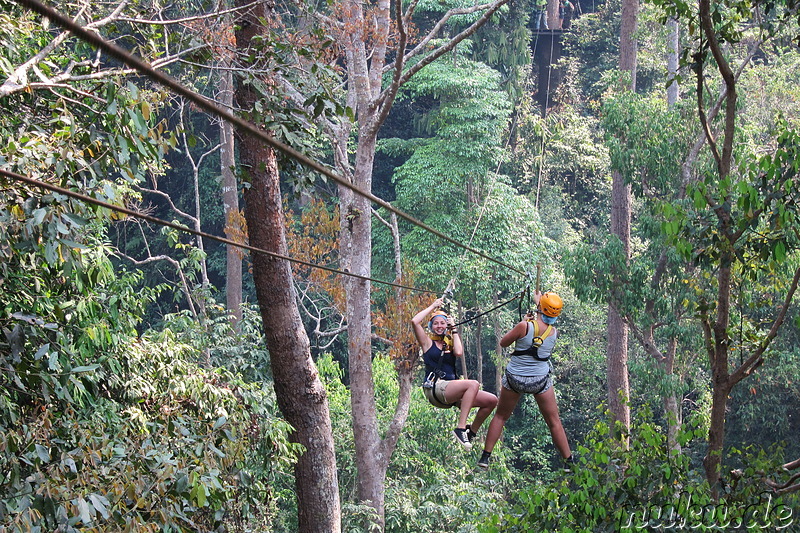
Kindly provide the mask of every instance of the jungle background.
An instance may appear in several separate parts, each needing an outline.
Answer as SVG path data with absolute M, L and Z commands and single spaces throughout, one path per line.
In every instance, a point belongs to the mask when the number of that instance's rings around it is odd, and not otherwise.
M 800 352 L 797 347 L 800 314 L 793 298 L 799 279 L 800 20 L 797 2 L 578 1 L 568 30 L 534 31 L 532 0 L 474 4 L 457 0 L 390 2 L 65 1 L 51 4 L 63 15 L 154 66 L 194 93 L 252 123 L 390 205 L 352 203 L 344 186 L 280 150 L 271 152 L 280 186 L 281 232 L 291 264 L 291 287 L 273 286 L 293 302 L 300 320 L 289 330 L 304 352 L 278 352 L 274 319 L 288 313 L 258 292 L 262 265 L 236 243 L 253 243 L 258 219 L 243 212 L 271 163 L 256 158 L 242 129 L 80 38 L 23 2 L 0 1 L 0 199 L 0 531 L 624 531 L 695 526 L 699 530 L 799 527 Z M 532 397 L 522 398 L 486 471 L 475 467 L 481 444 L 466 452 L 452 440 L 455 411 L 432 408 L 421 393 L 422 368 L 408 320 L 447 289 L 447 309 L 464 325 L 466 375 L 496 394 L 507 356 L 497 341 L 530 308 L 535 279 L 565 300 L 553 365 L 559 410 L 578 463 L 565 473 Z M 335 494 L 312 504 L 299 487 L 322 471 L 325 454 L 310 454 L 284 410 L 313 404 L 335 457 L 334 471 L 317 477 Z M 286 383 L 285 364 L 294 357 L 322 385 L 314 403 Z M 564 50 L 552 69 L 533 58 L 556 34 Z M 347 277 L 367 265 L 367 313 L 358 314 L 358 288 Z M 359 65 L 369 65 L 374 107 L 358 99 Z M 550 28 L 559 28 L 558 2 L 547 4 Z M 374 415 L 375 437 L 361 432 L 364 413 Z M 369 438 L 382 464 L 363 463 Z M 365 330 L 367 373 L 355 337 Z M 621 204 L 628 234 L 615 230 Z M 633 41 L 634 64 L 621 60 Z M 307 511 L 327 505 L 325 518 Z M 610 327 L 609 309 L 623 328 Z

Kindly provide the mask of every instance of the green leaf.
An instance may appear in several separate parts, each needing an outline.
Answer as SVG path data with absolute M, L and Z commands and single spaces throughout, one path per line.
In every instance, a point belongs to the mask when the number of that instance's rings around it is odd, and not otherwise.
M 104 496 L 96 494 L 90 494 L 89 498 L 94 508 L 103 518 L 108 519 L 110 515 L 107 508 L 109 504 L 109 502 Z
M 34 223 L 38 225 L 41 225 L 47 213 L 46 209 L 40 208 L 39 209 L 35 209 L 32 214 Z
M 784 241 L 778 241 L 774 247 L 774 255 L 775 259 L 778 263 L 785 261 L 786 257 L 786 249 Z
M 79 517 L 81 521 L 84 525 L 89 525 L 92 521 L 88 502 L 83 498 L 79 498 L 74 502 L 77 507 L 79 512 Z
M 223 416 L 222 416 L 218 418 L 213 426 L 213 430 L 216 430 L 223 426 L 227 421 L 227 417 Z
M 51 459 L 49 449 L 39 444 L 35 444 L 35 450 L 38 457 L 44 464 L 49 463 Z
M 80 366 L 72 368 L 71 371 L 73 373 L 80 373 L 89 372 L 97 370 L 100 366 L 99 364 L 91 364 L 93 365 Z

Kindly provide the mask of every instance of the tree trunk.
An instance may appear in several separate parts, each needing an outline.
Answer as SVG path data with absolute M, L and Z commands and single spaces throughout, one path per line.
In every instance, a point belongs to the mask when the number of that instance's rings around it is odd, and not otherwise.
M 346 313 L 348 328 L 348 345 L 354 439 L 356 456 L 358 496 L 361 502 L 375 508 L 375 522 L 383 531 L 385 524 L 385 478 L 388 459 L 384 453 L 379 430 L 374 399 L 374 387 L 372 367 L 371 332 L 371 283 L 365 280 L 348 276 L 345 280 L 346 296 Z M 369 200 L 340 186 L 341 250 L 347 271 L 364 276 L 371 276 L 371 206 Z M 361 190 L 371 190 L 371 177 L 374 159 L 376 134 L 369 133 L 370 138 L 360 134 L 356 155 L 354 181 Z
M 672 107 L 678 102 L 679 94 L 679 85 L 676 79 L 678 73 L 679 55 L 680 51 L 679 38 L 679 28 L 678 19 L 671 18 L 666 22 L 669 30 L 667 57 L 668 76 L 671 81 L 667 87 L 667 98 L 668 106 Z
M 235 160 L 235 146 L 233 126 L 227 121 L 220 121 L 220 163 L 221 167 L 223 211 L 225 222 L 225 235 L 230 239 L 236 240 L 243 232 L 240 221 L 237 180 L 234 172 Z M 242 258 L 240 250 L 232 246 L 227 246 L 226 253 L 226 307 L 229 314 L 233 317 L 234 325 L 242 319 Z M 229 109 L 233 109 L 233 73 L 227 69 L 223 69 L 220 73 L 220 81 L 219 90 L 221 103 Z M 223 66 L 230 66 L 229 61 L 224 61 Z
M 469 379 L 469 375 L 467 365 L 467 361 L 468 353 L 466 339 L 463 326 L 461 326 L 462 332 L 461 332 L 464 349 L 464 355 L 460 358 L 461 374 L 465 379 Z M 463 317 L 464 315 L 462 302 L 459 299 L 458 304 L 458 312 L 457 317 Z
M 607 378 L 609 409 L 613 423 L 619 422 L 621 434 L 614 430 L 613 436 L 627 445 L 630 428 L 630 414 L 629 399 L 630 395 L 627 358 L 628 328 L 612 303 L 608 308 L 608 317 L 607 366 Z
M 708 449 L 703 461 L 706 476 L 711 488 L 712 497 L 716 500 L 718 496 L 718 486 L 724 441 L 725 419 L 728 397 L 732 388 L 727 381 L 723 379 L 722 373 L 715 368 L 714 372 L 712 398 L 708 444 Z
M 631 76 L 631 90 L 635 92 L 636 88 L 637 53 L 638 45 L 635 36 L 638 26 L 639 0 L 623 0 L 621 10 L 620 51 L 619 66 L 620 70 L 630 72 Z
M 627 440 L 630 429 L 630 410 L 629 403 L 630 393 L 628 369 L 628 327 L 612 301 L 608 306 L 607 340 L 607 377 L 609 408 L 613 423 L 620 422 L 622 434 L 615 434 L 627 447 Z M 631 191 L 630 186 L 625 184 L 621 172 L 613 171 L 612 194 L 611 232 L 621 240 L 627 257 L 630 253 L 630 213 Z
M 390 111 L 400 86 L 426 64 L 450 51 L 456 44 L 476 32 L 506 0 L 497 0 L 487 8 L 481 17 L 447 43 L 406 69 L 404 60 L 414 57 L 417 52 L 407 50 L 406 18 L 402 15 L 400 4 L 382 0 L 369 4 L 348 0 L 343 0 L 334 6 L 342 24 L 335 29 L 344 54 L 347 85 L 347 105 L 356 112 L 356 124 L 344 122 L 330 126 L 336 166 L 342 176 L 349 178 L 358 189 L 371 193 L 372 176 L 378 130 Z M 386 437 L 382 441 L 377 420 L 372 369 L 370 295 L 370 282 L 349 276 L 345 281 L 351 399 L 356 457 L 358 498 L 375 510 L 373 525 L 382 531 L 385 526 L 384 483 L 391 453 L 407 414 L 402 394 Z M 340 250 L 342 266 L 355 274 L 371 276 L 371 202 L 360 195 L 356 196 L 350 189 L 340 185 Z M 396 70 L 388 86 L 384 86 L 384 69 L 390 56 Z M 348 156 L 353 126 L 357 128 L 355 158 L 352 165 Z M 410 375 L 400 374 L 401 388 L 410 382 Z M 439 25 L 430 37 L 438 36 Z
M 712 386 L 712 402 L 708 449 L 703 461 L 707 479 L 712 490 L 712 495 L 716 500 L 718 493 L 718 485 L 724 440 L 725 418 L 728 396 L 732 389 L 733 384 L 730 378 L 728 355 L 730 344 L 728 329 L 730 321 L 730 299 L 731 289 L 733 254 L 728 252 L 722 255 L 719 270 L 717 275 L 718 293 L 716 305 L 716 318 L 713 328 L 713 352 L 708 354 L 711 360 Z M 724 233 L 730 226 L 721 228 Z
M 499 396 L 502 387 L 503 359 L 503 350 L 500 343 L 503 333 L 501 328 L 499 318 L 500 314 L 498 310 L 497 312 L 493 313 L 493 321 L 494 333 L 496 341 L 495 346 L 495 363 L 496 361 L 495 367 L 496 371 L 495 376 L 495 393 Z M 493 297 L 493 307 L 497 307 L 499 302 L 497 292 L 494 292 Z
M 680 393 L 670 386 L 670 390 L 666 391 L 663 396 L 663 403 L 667 426 L 667 441 L 668 449 L 680 452 L 681 447 L 678 441 L 678 435 L 682 422 L 682 417 L 680 397 Z M 674 362 L 677 351 L 678 339 L 674 337 L 670 341 L 668 352 L 664 364 L 665 375 L 670 376 L 674 375 Z
M 297 306 L 290 264 L 262 254 L 254 254 L 252 258 L 254 280 L 269 351 L 277 401 L 282 414 L 294 429 L 290 439 L 303 445 L 305 450 L 295 467 L 295 478 L 298 507 L 298 530 L 305 533 L 341 531 L 341 516 L 332 431 L 326 393 L 310 354 L 310 344 L 304 329 Z M 253 246 L 286 255 L 285 222 L 275 153 L 269 146 L 246 134 L 241 139 L 241 163 L 250 185 L 245 194 L 245 216 L 248 223 L 249 241 Z M 240 20 L 236 36 L 237 49 L 247 58 L 252 39 L 265 30 L 258 20 L 267 16 L 264 4 L 260 4 Z M 257 98 L 250 85 L 242 84 L 237 88 L 236 94 L 240 109 L 253 109 Z M 237 7 L 246 4 L 247 0 L 237 0 Z
M 622 317 L 612 302 L 608 308 L 607 371 L 609 406 L 613 422 L 621 422 L 624 435 L 620 435 L 626 445 L 630 427 L 630 411 L 628 401 L 630 395 L 627 362 L 627 351 L 628 329 Z M 615 169 L 612 173 L 612 190 L 611 233 L 621 239 L 627 259 L 630 255 L 630 218 L 631 190 L 630 185 L 626 185 L 620 172 Z M 621 70 L 631 72 L 631 90 L 635 92 L 636 82 L 637 44 L 634 38 L 638 23 L 639 0 L 623 0 L 622 9 L 622 20 L 620 34 L 620 54 L 619 65 Z
M 626 446 L 630 428 L 630 416 L 629 399 L 630 395 L 628 369 L 627 361 L 628 357 L 628 327 L 612 301 L 608 306 L 607 340 L 607 377 L 609 408 L 613 423 L 620 422 L 622 434 L 615 434 Z M 612 194 L 611 233 L 616 236 L 622 241 L 627 259 L 630 253 L 630 213 L 631 191 L 630 186 L 625 184 L 621 173 L 615 170 L 612 174 Z

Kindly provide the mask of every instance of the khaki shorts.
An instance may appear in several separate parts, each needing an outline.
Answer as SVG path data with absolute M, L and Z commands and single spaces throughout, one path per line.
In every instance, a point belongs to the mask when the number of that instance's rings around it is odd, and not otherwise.
M 457 404 L 453 403 L 445 403 L 445 390 L 450 381 L 448 380 L 437 379 L 433 388 L 423 388 L 424 393 L 429 402 L 436 407 L 444 409 L 448 409 Z

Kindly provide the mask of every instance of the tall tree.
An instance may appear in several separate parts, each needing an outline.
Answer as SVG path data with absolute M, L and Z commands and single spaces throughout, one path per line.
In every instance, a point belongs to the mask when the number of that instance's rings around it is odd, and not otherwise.
M 234 129 L 228 121 L 220 121 L 220 170 L 222 178 L 223 212 L 225 219 L 225 231 L 228 238 L 235 240 L 243 233 L 243 220 L 239 209 L 238 186 L 235 171 L 235 144 Z M 226 308 L 237 323 L 242 317 L 242 258 L 240 250 L 228 245 L 226 252 Z M 230 62 L 223 62 L 222 70 L 219 75 L 219 90 L 221 103 L 231 110 L 234 102 L 233 73 L 229 70 Z
M 796 126 L 777 118 L 770 126 L 770 149 L 764 154 L 752 154 L 746 142 L 738 142 L 745 133 L 737 128 L 743 109 L 738 88 L 740 75 L 756 54 L 763 54 L 763 40 L 778 35 L 787 25 L 796 36 L 797 3 L 769 2 L 760 6 L 767 12 L 772 12 L 774 19 L 754 17 L 749 6 L 735 2 L 715 3 L 699 0 L 695 7 L 672 1 L 664 3 L 669 15 L 697 22 L 698 38 L 693 44 L 691 67 L 696 77 L 696 110 L 702 133 L 684 161 L 682 178 L 687 201 L 674 203 L 666 210 L 667 220 L 664 226 L 677 251 L 696 268 L 706 273 L 701 277 L 693 277 L 694 300 L 711 376 L 712 398 L 707 452 L 703 462 L 707 479 L 714 495 L 718 495 L 725 436 L 725 421 L 730 395 L 734 387 L 751 375 L 767 360 L 769 349 L 783 324 L 800 280 L 800 271 L 793 256 L 800 247 L 800 238 L 794 226 L 798 216 L 797 161 L 798 133 Z M 763 295 L 734 295 L 736 282 L 759 283 L 765 277 L 770 285 L 780 284 L 780 293 L 765 300 Z M 744 311 L 739 310 L 741 329 L 747 324 L 748 334 L 737 342 L 731 324 L 736 312 L 737 297 L 762 318 L 759 322 L 747 320 Z M 758 26 L 759 38 L 744 40 L 742 21 Z M 706 144 L 712 161 L 707 165 L 698 164 L 698 153 Z M 719 83 L 719 97 L 709 105 L 711 83 Z M 731 49 L 742 58 L 739 67 L 733 67 Z M 730 357 L 738 350 L 739 358 Z
M 747 194 L 748 200 L 731 203 L 734 197 L 724 184 L 734 181 L 734 145 L 737 115 L 737 76 L 723 50 L 726 42 L 736 42 L 738 35 L 719 28 L 714 22 L 721 6 L 712 7 L 709 0 L 698 0 L 702 48 L 696 68 L 698 112 L 716 165 L 716 175 L 712 178 L 719 181 L 718 198 L 712 193 L 701 193 L 701 197 L 714 214 L 721 239 L 715 250 L 717 290 L 712 312 L 711 301 L 704 302 L 700 309 L 702 325 L 712 373 L 712 403 L 708 450 L 703 462 L 708 480 L 716 496 L 723 450 L 727 401 L 732 388 L 749 375 L 763 363 L 766 350 L 779 331 L 800 280 L 800 267 L 795 270 L 770 329 L 737 365 L 729 359 L 730 349 L 734 342 L 730 330 L 732 287 L 738 268 L 742 267 L 747 247 L 753 246 L 748 234 L 748 228 L 765 227 L 771 229 L 766 252 L 779 262 L 785 261 L 787 251 L 798 249 L 797 233 L 784 230 L 796 220 L 797 192 L 790 183 L 798 178 L 795 165 L 786 163 L 797 159 L 797 132 L 784 129 L 776 140 L 778 147 L 774 154 L 761 159 L 761 168 L 741 181 L 739 190 Z M 725 87 L 725 99 L 721 140 L 714 135 L 705 115 L 703 101 L 705 53 L 709 53 Z M 747 208 L 739 221 L 732 211 L 733 205 L 743 206 L 746 202 Z
M 340 48 L 344 60 L 345 102 L 355 113 L 355 122 L 345 120 L 329 124 L 328 131 L 333 142 L 335 164 L 338 171 L 360 190 L 372 191 L 372 176 L 378 133 L 393 105 L 400 87 L 424 67 L 452 50 L 481 27 L 508 0 L 495 0 L 482 4 L 458 6 L 448 10 L 419 41 L 414 48 L 409 48 L 409 35 L 418 5 L 415 1 L 405 5 L 387 0 L 364 2 L 337 0 L 331 4 L 330 15 L 312 14 L 325 26 Z M 395 417 L 385 432 L 378 427 L 372 373 L 371 285 L 367 280 L 352 277 L 345 280 L 351 396 L 358 476 L 358 498 L 375 509 L 374 523 L 382 529 L 385 523 L 384 512 L 385 477 L 391 455 L 408 411 L 407 395 L 401 390 Z M 339 198 L 341 223 L 340 250 L 343 268 L 362 276 L 371 276 L 372 234 L 372 211 L 370 200 L 340 185 Z M 436 41 L 461 14 L 473 21 L 452 37 Z M 410 371 L 401 382 L 403 388 L 410 387 Z M 356 137 L 353 148 L 351 134 Z
M 619 436 L 626 441 L 630 427 L 630 411 L 628 403 L 630 392 L 627 361 L 628 355 L 628 328 L 614 301 L 613 295 L 608 310 L 607 343 L 607 378 L 609 407 L 613 420 L 619 423 L 624 434 Z M 615 169 L 612 174 L 612 200 L 610 226 L 611 233 L 620 239 L 626 257 L 630 256 L 631 189 L 620 171 Z M 637 44 L 635 35 L 638 24 L 639 0 L 623 0 L 621 17 L 619 69 L 630 74 L 630 90 L 635 92 L 636 88 Z
M 252 259 L 254 280 L 269 350 L 277 400 L 282 413 L 293 427 L 292 439 L 302 444 L 305 449 L 295 468 L 299 531 L 311 533 L 322 531 L 338 532 L 341 528 L 341 515 L 332 431 L 326 392 L 310 354 L 310 344 L 299 313 L 290 263 L 275 260 L 263 254 L 256 254 Z M 242 135 L 240 165 L 248 185 L 244 197 L 249 240 L 251 245 L 287 256 L 285 224 L 279 181 L 277 158 L 273 149 L 251 135 Z M 262 66 L 258 62 L 271 15 L 265 3 L 256 3 L 237 20 L 236 47 L 245 66 L 255 70 Z M 252 79 L 240 81 L 236 89 L 236 98 L 239 108 L 253 111 L 248 118 L 255 123 L 263 123 L 266 118 L 256 111 L 262 108 Z M 248 0 L 236 0 L 236 6 L 243 7 L 249 4 Z

